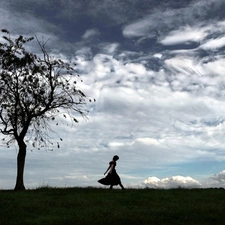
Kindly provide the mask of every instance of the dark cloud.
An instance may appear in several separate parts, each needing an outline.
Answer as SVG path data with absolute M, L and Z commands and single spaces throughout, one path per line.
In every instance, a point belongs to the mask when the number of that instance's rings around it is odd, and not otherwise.
M 177 1 L 173 1 L 169 3 L 167 0 L 163 0 L 159 2 L 152 0 L 144 0 L 140 1 L 136 0 L 94 0 L 91 1 L 87 0 L 80 0 L 76 1 L 70 0 L 66 1 L 60 0 L 51 0 L 47 1 L 41 0 L 37 1 L 33 0 L 19 0 L 17 1 L 9 0 L 4 2 L 9 6 L 16 11 L 30 12 L 35 13 L 41 13 L 40 16 L 46 16 L 47 13 L 50 16 L 55 18 L 62 17 L 62 19 L 74 19 L 81 15 L 86 15 L 91 16 L 98 19 L 103 17 L 109 20 L 105 22 L 113 21 L 120 24 L 128 21 L 143 17 L 147 13 L 149 13 L 154 10 L 158 8 L 180 8 L 185 7 L 193 1 L 187 0 Z

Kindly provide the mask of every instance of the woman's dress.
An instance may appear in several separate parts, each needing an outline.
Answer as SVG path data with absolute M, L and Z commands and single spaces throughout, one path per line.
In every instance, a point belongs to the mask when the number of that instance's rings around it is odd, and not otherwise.
M 112 162 L 109 162 L 111 168 L 112 164 L 113 166 L 111 173 L 109 172 L 106 177 L 102 178 L 103 179 L 98 180 L 98 182 L 104 185 L 117 185 L 121 183 L 121 182 L 120 178 L 115 169 L 116 165 L 116 162 L 114 161 L 110 161 Z

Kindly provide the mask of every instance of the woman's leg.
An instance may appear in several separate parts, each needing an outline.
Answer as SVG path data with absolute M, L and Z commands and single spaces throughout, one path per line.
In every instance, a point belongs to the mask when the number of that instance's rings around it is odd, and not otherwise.
M 113 185 L 110 185 L 110 189 L 114 188 L 113 187 Z
M 122 189 L 124 189 L 124 187 L 121 182 L 119 184 Z

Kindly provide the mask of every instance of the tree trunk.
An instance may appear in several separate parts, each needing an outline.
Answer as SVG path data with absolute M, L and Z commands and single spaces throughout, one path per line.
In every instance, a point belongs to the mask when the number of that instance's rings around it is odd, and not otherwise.
M 19 150 L 17 158 L 17 175 L 16 184 L 14 190 L 17 191 L 24 191 L 25 189 L 23 178 L 24 177 L 25 157 L 26 159 L 26 145 L 24 141 L 22 140 L 23 141 L 19 141 L 18 140 Z

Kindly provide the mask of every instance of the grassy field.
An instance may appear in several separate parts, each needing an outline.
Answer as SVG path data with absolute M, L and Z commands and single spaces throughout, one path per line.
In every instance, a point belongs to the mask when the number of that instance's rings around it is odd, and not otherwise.
M 196 225 L 200 224 L 205 225 L 210 224 L 217 225 L 221 225 L 225 224 L 225 190 L 221 189 L 174 189 L 166 190 L 144 189 L 128 189 L 124 190 L 116 189 L 112 190 L 93 188 L 41 188 L 34 190 L 30 190 L 23 192 L 8 191 L 4 190 L 0 191 L 0 225 L 72 225 L 87 224 L 91 225 L 96 224 L 127 224 L 131 225 L 148 224 L 161 225 L 174 224 L 189 224 Z

